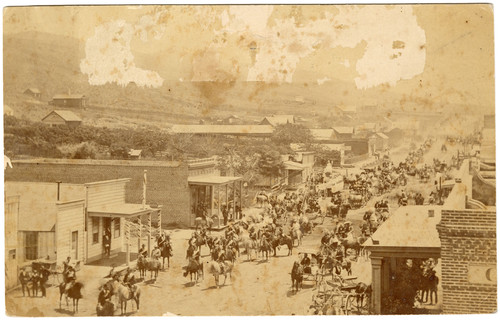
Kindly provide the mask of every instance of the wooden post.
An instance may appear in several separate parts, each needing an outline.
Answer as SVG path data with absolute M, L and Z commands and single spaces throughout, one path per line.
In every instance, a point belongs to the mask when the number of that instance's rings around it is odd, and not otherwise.
M 150 257 L 151 251 L 151 240 L 152 236 L 151 225 L 151 210 L 148 214 L 148 253 Z
M 236 181 L 234 181 L 233 184 L 233 220 L 237 219 L 236 218 L 236 208 L 235 210 L 236 202 Z
M 157 214 L 158 212 L 158 224 L 159 234 L 161 234 L 162 230 L 162 216 L 161 209 L 158 209 Z
M 210 204 L 209 217 L 211 218 L 213 214 L 214 200 L 214 186 L 212 185 L 210 185 Z
M 243 210 L 243 202 L 242 204 L 243 196 L 243 182 L 244 181 L 240 180 L 240 209 Z M 241 219 L 241 215 L 240 217 L 237 219 Z
M 217 186 L 218 202 L 218 206 L 217 213 L 218 221 L 217 225 L 219 229 L 220 227 L 220 210 L 221 206 L 220 197 L 220 186 Z
M 125 233 L 126 251 L 126 265 L 129 266 L 130 262 L 130 241 L 129 243 L 130 235 L 130 224 L 128 220 L 124 218 L 125 222 Z
M 381 267 L 383 258 L 379 257 L 371 257 L 372 273 L 372 305 L 374 314 L 381 314 L 381 310 L 382 276 L 382 272 Z
M 142 232 L 142 215 L 139 215 L 138 218 L 138 246 L 137 251 L 139 254 L 140 247 L 141 249 Z

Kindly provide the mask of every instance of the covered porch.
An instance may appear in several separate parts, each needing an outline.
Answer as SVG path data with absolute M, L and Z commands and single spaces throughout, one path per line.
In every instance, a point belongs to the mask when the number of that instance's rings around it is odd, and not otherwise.
M 135 239 L 137 243 L 137 252 L 140 248 L 144 237 L 147 238 L 147 248 L 149 255 L 154 245 L 154 238 L 160 233 L 161 221 L 161 206 L 155 207 L 139 204 L 126 204 L 96 207 L 87 209 L 88 221 L 88 229 L 89 233 L 87 249 L 87 262 L 111 260 L 120 253 L 125 252 L 124 262 L 128 266 L 131 260 L 131 250 Z M 109 257 L 104 242 L 107 236 L 109 243 Z M 157 219 L 155 225 L 152 224 L 153 219 Z
M 441 244 L 436 227 L 441 217 L 441 208 L 437 206 L 408 206 L 399 208 L 372 236 L 372 238 L 367 240 L 364 245 L 370 253 L 372 276 L 372 313 L 377 314 L 384 314 L 384 301 L 393 291 L 398 280 L 397 276 L 400 269 L 410 260 L 420 260 L 434 259 L 437 264 L 441 256 Z
M 285 161 L 283 163 L 285 171 L 285 184 L 290 187 L 294 187 L 306 181 L 307 175 L 305 171 L 307 166 L 297 162 L 291 161 Z
M 190 206 L 191 210 L 190 221 L 191 226 L 195 226 L 195 221 L 196 217 L 201 217 L 205 215 L 210 216 L 214 222 L 215 227 L 220 228 L 226 224 L 228 219 L 241 219 L 235 210 L 242 207 L 242 198 L 243 186 L 242 177 L 236 177 L 212 175 L 188 176 L 188 182 L 190 190 Z M 223 215 L 227 210 L 226 221 Z

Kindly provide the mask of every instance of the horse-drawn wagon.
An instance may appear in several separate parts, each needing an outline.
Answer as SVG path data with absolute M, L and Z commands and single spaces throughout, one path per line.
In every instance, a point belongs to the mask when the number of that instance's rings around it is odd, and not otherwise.
M 321 281 L 321 283 L 318 287 L 317 293 L 313 297 L 313 302 L 310 308 L 314 310 L 313 314 L 326 315 L 340 315 L 361 314 L 365 314 L 369 313 L 369 296 L 372 288 L 363 283 L 358 283 L 356 276 L 344 277 L 340 275 L 334 275 L 333 279 Z

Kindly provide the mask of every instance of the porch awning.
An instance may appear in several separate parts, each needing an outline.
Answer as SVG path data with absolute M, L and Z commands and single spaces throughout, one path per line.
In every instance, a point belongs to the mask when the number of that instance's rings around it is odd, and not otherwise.
M 199 176 L 194 176 L 188 177 L 188 184 L 193 185 L 222 185 L 242 180 L 242 177 L 219 176 L 214 175 L 203 175 Z
M 287 161 L 283 162 L 283 163 L 286 170 L 294 170 L 301 171 L 305 169 L 306 167 L 306 166 L 300 163 L 295 162 L 291 161 Z
M 409 206 L 401 207 L 381 225 L 373 235 L 362 245 L 367 247 L 373 254 L 378 253 L 382 253 L 389 257 L 395 257 L 402 256 L 411 257 L 411 256 L 418 257 L 423 256 L 432 257 L 428 254 L 440 255 L 441 243 L 436 226 L 440 222 L 441 216 L 441 206 L 426 206 L 418 205 L 420 206 Z
M 111 217 L 128 218 L 150 213 L 154 211 L 160 210 L 160 208 L 153 208 L 147 205 L 144 210 L 141 204 L 130 204 L 124 203 L 126 204 L 112 205 L 114 204 L 100 206 L 93 208 L 88 208 L 88 213 L 89 217 Z

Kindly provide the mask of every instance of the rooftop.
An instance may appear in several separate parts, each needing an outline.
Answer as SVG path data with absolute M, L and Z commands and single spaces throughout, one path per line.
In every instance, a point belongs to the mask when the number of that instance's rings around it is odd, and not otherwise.
M 267 119 L 267 122 L 273 126 L 281 125 L 282 124 L 286 124 L 290 123 L 291 124 L 295 123 L 295 120 L 293 115 L 271 115 L 273 116 L 268 116 L 264 118 L 261 122 L 261 124 L 265 122 Z
M 352 127 L 333 127 L 333 130 L 335 130 L 335 132 L 342 134 L 353 134 L 354 132 L 354 128 Z
M 368 239 L 364 245 L 378 247 L 428 247 L 432 248 L 437 247 L 441 247 L 441 244 L 436 226 L 441 221 L 441 206 L 432 205 L 428 206 L 407 206 L 398 208 L 394 214 L 387 219 L 377 230 L 372 236 L 372 239 Z M 430 211 L 433 211 L 433 217 L 428 216 Z M 374 244 L 373 241 L 378 242 L 378 244 Z
M 55 110 L 51 112 L 46 116 L 42 119 L 42 121 L 52 114 L 56 114 L 62 118 L 65 121 L 72 122 L 70 121 L 76 122 L 80 122 L 83 120 L 71 111 L 65 110 Z
M 53 96 L 53 99 L 81 99 L 85 98 L 85 95 L 81 94 L 57 94 Z
M 261 135 L 269 135 L 273 133 L 273 127 L 269 125 L 207 125 L 203 124 L 199 125 L 181 125 L 173 125 L 171 131 L 178 134 L 214 134 L 237 135 L 250 135 L 254 134 Z
M 310 129 L 310 132 L 314 139 L 319 140 L 330 140 L 332 137 L 333 133 L 333 129 Z
M 217 176 L 219 175 L 201 175 L 197 176 L 192 176 L 188 177 L 188 184 L 205 185 L 220 185 L 234 182 L 242 179 L 242 177 L 219 176 Z
M 18 160 L 12 160 L 13 165 L 18 164 L 49 164 L 78 165 L 101 166 L 99 165 L 118 166 L 123 166 L 146 167 L 177 167 L 181 166 L 181 162 L 177 161 L 156 161 L 134 160 L 103 160 L 81 159 L 48 159 L 38 158 L 40 159 Z

